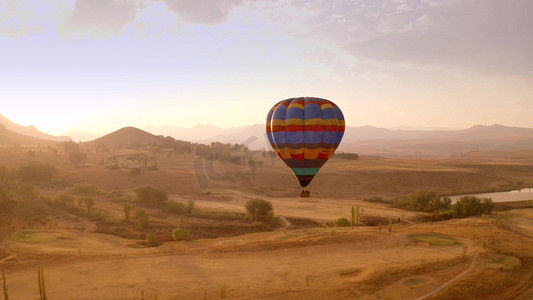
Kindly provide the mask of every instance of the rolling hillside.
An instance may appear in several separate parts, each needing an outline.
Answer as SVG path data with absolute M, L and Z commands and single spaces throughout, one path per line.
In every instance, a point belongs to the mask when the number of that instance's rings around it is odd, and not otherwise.
M 13 122 L 1 114 L 0 115 L 0 125 L 3 125 L 5 129 L 9 130 L 16 133 L 29 137 L 45 140 L 59 142 L 68 141 L 72 139 L 67 136 L 55 136 L 39 131 L 36 127 L 32 126 L 23 126 Z
M 41 139 L 24 135 L 7 129 L 2 125 L 0 125 L 0 145 L 15 145 L 13 144 L 26 145 L 30 144 L 33 145 L 49 145 L 57 143 L 50 140 Z

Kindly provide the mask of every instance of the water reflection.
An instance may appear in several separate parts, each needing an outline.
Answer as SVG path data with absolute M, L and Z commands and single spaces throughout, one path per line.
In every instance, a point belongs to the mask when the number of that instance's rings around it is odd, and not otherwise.
M 469 194 L 468 196 L 473 196 L 481 198 L 491 198 L 493 202 L 507 202 L 514 201 L 533 200 L 533 188 L 525 188 L 523 189 L 515 190 L 504 192 L 485 193 L 475 194 Z M 463 196 L 467 196 L 468 195 L 458 195 L 454 196 L 449 196 L 454 204 L 459 198 Z

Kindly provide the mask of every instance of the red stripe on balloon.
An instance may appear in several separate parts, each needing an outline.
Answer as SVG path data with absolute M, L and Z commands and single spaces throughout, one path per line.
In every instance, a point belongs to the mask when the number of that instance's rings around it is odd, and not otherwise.
M 346 131 L 344 126 L 330 125 L 292 125 L 286 126 L 278 125 L 276 126 L 272 126 L 271 128 L 267 128 L 267 132 L 288 132 L 311 131 L 321 131 L 338 132 L 342 132 Z
M 319 153 L 317 158 L 320 159 L 326 159 L 328 158 L 328 154 L 320 153 Z
M 305 155 L 304 153 L 298 154 L 292 154 L 291 152 L 291 158 L 293 159 L 302 160 L 300 159 L 305 159 Z

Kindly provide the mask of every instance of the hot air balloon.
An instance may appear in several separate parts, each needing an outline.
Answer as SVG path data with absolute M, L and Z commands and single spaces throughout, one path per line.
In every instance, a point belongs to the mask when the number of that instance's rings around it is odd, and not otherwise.
M 301 196 L 309 196 L 309 191 L 305 190 L 319 170 L 334 153 L 340 143 L 344 133 L 345 127 L 344 117 L 339 107 L 329 100 L 311 97 L 300 97 L 283 100 L 274 105 L 267 116 L 266 125 L 266 132 L 270 143 L 276 153 L 294 173 L 302 188 Z

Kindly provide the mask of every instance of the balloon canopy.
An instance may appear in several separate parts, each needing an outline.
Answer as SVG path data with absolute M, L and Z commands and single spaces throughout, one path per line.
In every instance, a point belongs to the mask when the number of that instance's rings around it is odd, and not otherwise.
M 302 188 L 307 187 L 321 167 L 332 156 L 339 145 L 343 136 L 345 128 L 345 122 L 344 117 L 339 107 L 329 100 L 311 97 L 300 97 L 283 100 L 274 105 L 267 116 L 266 125 L 266 132 L 270 143 L 277 154 L 295 174 Z

